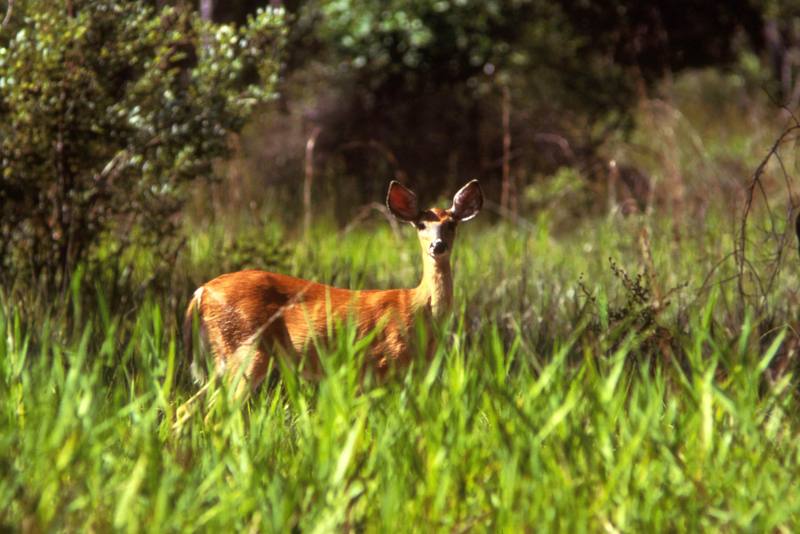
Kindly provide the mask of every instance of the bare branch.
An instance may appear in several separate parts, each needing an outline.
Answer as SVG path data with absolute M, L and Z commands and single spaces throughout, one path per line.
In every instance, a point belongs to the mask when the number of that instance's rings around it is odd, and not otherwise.
M 774 156 L 784 169 L 778 153 L 781 146 L 792 134 L 800 129 L 800 124 L 795 120 L 793 125 L 786 128 L 776 140 L 766 155 L 759 164 L 745 190 L 746 195 L 744 209 L 739 226 L 738 237 L 734 249 L 737 267 L 737 285 L 740 298 L 740 305 L 743 309 L 747 294 L 745 288 L 745 271 L 748 270 L 750 275 L 754 277 L 760 292 L 760 304 L 765 304 L 767 293 L 773 286 L 773 282 L 778 270 L 782 255 L 779 250 L 773 257 L 773 269 L 769 276 L 769 281 L 765 284 L 758 274 L 751 261 L 747 259 L 747 230 L 748 220 L 753 207 L 756 191 L 760 193 L 766 204 L 774 234 L 774 215 L 771 210 L 767 193 L 762 182 L 762 178 L 768 163 Z M 778 240 L 778 246 L 782 247 L 785 243 L 785 238 Z
M 394 179 L 405 185 L 408 185 L 408 178 L 406 173 L 401 167 L 397 158 L 393 152 L 384 144 L 374 139 L 366 141 L 352 141 L 341 145 L 338 150 L 345 151 L 365 147 L 373 149 L 382 154 L 392 167 L 394 174 Z
M 4 18 L 2 22 L 2 28 L 3 28 L 7 27 L 10 21 L 12 14 L 13 14 L 14 0 L 8 0 L 7 10 Z
M 304 232 L 306 236 L 309 234 L 311 222 L 311 190 L 314 173 L 314 151 L 317 139 L 321 131 L 321 127 L 315 127 L 306 142 L 305 155 L 304 180 L 303 194 L 304 214 Z

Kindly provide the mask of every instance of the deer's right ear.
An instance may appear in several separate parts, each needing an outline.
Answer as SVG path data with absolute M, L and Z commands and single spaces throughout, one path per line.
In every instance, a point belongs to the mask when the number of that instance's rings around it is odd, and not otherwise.
M 405 222 L 415 222 L 419 216 L 419 210 L 416 195 L 411 191 L 396 181 L 391 181 L 389 188 L 386 203 L 391 213 L 399 220 Z

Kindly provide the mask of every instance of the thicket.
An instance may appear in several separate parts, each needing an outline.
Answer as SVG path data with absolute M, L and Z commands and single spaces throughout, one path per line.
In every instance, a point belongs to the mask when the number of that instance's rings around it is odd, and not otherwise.
M 145 1 L 63 1 L 26 0 L 9 3 L 8 25 L 0 33 L 0 260 L 0 277 L 6 285 L 13 279 L 33 280 L 42 288 L 64 287 L 77 265 L 86 264 L 93 270 L 110 272 L 114 284 L 125 278 L 142 247 L 161 260 L 157 268 L 172 264 L 180 243 L 180 211 L 190 189 L 201 179 L 213 177 L 213 162 L 229 153 L 229 136 L 243 127 L 255 107 L 274 98 L 284 30 L 282 10 L 260 9 L 238 26 L 211 23 L 183 4 L 158 8 Z

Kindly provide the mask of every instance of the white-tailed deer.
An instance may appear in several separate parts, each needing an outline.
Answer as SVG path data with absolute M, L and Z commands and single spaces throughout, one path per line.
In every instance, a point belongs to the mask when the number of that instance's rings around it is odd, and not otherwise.
M 193 326 L 196 316 L 201 338 L 210 346 L 218 371 L 230 372 L 246 365 L 241 371 L 249 384 L 254 388 L 262 381 L 272 358 L 279 352 L 288 355 L 313 374 L 319 373 L 320 365 L 313 341 L 327 337 L 332 322 L 354 321 L 358 336 L 362 337 L 374 331 L 376 335 L 368 350 L 366 362 L 381 374 L 394 365 L 403 365 L 413 358 L 414 327 L 421 317 L 423 321 L 438 318 L 451 308 L 453 291 L 450 258 L 458 223 L 473 218 L 482 207 L 483 195 L 477 180 L 472 180 L 457 192 L 449 209 L 436 208 L 420 210 L 414 193 L 397 182 L 390 182 L 386 203 L 390 211 L 398 220 L 412 224 L 416 228 L 422 249 L 423 275 L 420 284 L 412 289 L 369 290 L 351 291 L 271 272 L 248 270 L 221 275 L 197 289 L 186 311 L 183 335 L 188 357 L 194 358 L 192 348 Z M 192 361 L 192 373 L 199 382 L 204 379 L 201 362 Z

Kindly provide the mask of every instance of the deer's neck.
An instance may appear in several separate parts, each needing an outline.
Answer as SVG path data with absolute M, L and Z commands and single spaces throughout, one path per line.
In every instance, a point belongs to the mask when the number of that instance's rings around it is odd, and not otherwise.
M 439 318 L 451 308 L 453 297 L 453 286 L 451 269 L 449 259 L 438 261 L 430 257 L 427 253 L 423 252 L 423 276 L 419 285 L 415 290 L 414 303 L 416 308 L 425 308 L 429 309 L 433 317 Z

